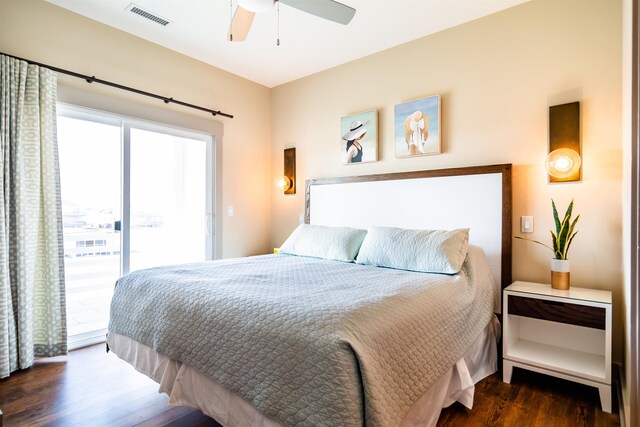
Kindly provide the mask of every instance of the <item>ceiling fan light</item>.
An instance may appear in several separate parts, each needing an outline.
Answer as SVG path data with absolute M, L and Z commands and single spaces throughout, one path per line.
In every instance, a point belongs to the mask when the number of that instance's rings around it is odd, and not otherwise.
M 274 0 L 238 0 L 238 5 L 244 9 L 251 12 L 257 13 L 261 13 L 269 11 L 274 5 Z

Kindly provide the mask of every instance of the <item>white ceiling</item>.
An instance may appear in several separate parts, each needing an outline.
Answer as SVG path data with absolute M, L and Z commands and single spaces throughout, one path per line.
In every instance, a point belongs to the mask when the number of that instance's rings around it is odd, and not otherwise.
M 245 42 L 228 42 L 227 35 L 230 19 L 230 0 L 133 0 L 134 4 L 172 22 L 164 27 L 125 10 L 132 0 L 46 0 L 51 3 L 241 76 L 269 87 L 273 87 L 425 36 L 522 3 L 528 0 L 339 0 L 357 10 L 352 22 L 345 26 L 318 18 L 282 4 L 280 8 L 280 46 L 276 46 L 277 11 L 275 7 L 268 12 L 256 15 L 252 28 Z

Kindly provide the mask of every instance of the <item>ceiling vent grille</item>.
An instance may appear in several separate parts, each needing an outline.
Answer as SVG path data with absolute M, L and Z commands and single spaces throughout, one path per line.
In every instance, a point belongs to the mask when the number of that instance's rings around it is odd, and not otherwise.
M 158 16 L 132 3 L 128 6 L 126 10 L 127 10 L 142 17 L 154 22 L 163 26 L 166 26 L 171 22 Z

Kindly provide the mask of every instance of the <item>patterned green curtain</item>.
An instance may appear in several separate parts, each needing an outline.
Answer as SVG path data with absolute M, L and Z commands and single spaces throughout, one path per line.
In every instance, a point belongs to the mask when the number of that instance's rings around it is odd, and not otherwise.
M 35 358 L 65 354 L 67 350 L 64 271 L 63 236 L 56 126 L 56 75 L 49 70 L 0 54 L 0 306 L 0 378 L 9 376 L 11 372 L 31 366 Z

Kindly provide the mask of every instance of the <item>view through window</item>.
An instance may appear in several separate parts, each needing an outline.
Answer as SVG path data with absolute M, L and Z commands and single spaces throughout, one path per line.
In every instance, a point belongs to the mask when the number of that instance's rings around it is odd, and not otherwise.
M 63 214 L 68 330 L 71 344 L 103 336 L 108 323 L 110 302 L 116 280 L 129 271 L 162 265 L 201 261 L 212 258 L 213 237 L 211 227 L 212 198 L 211 137 L 155 126 L 147 127 L 116 118 L 62 108 L 58 118 L 58 136 Z M 122 206 L 130 206 L 127 216 Z

